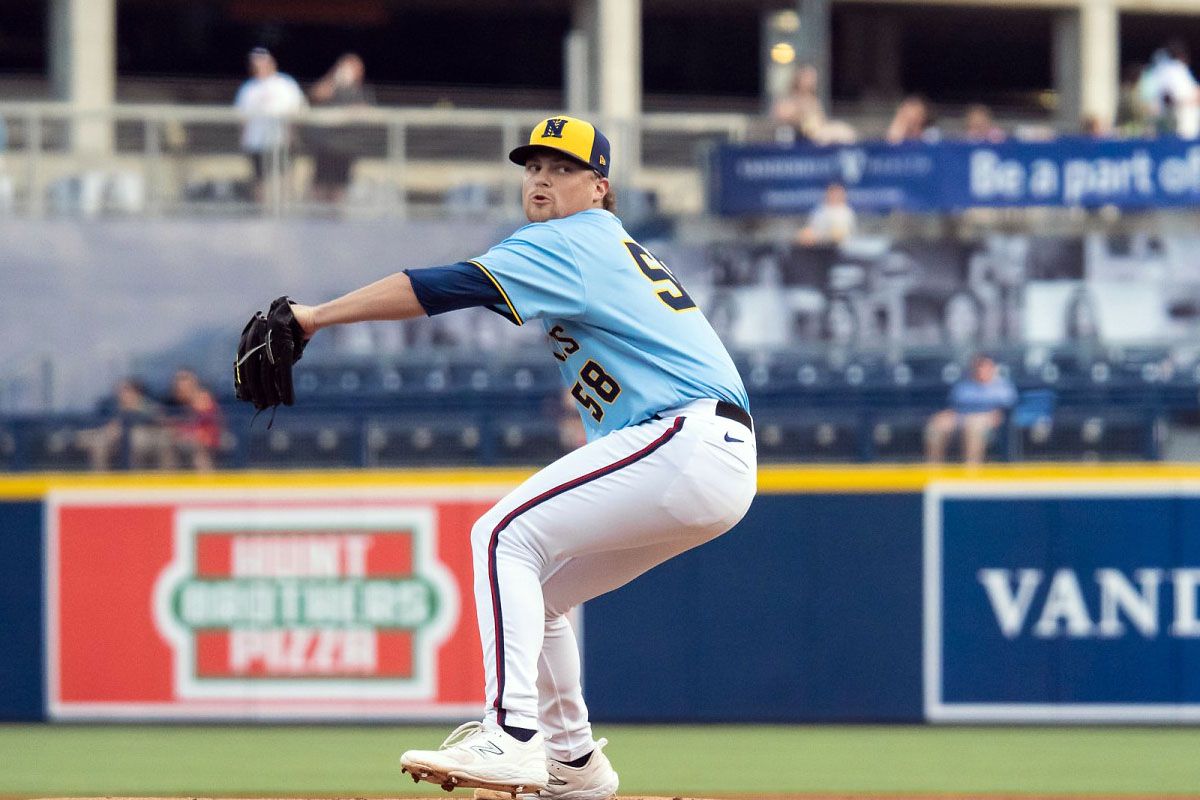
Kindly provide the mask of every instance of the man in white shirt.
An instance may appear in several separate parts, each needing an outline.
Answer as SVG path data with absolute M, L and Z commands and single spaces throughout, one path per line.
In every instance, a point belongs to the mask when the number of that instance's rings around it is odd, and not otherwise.
M 279 72 L 274 57 L 266 48 L 256 47 L 249 53 L 249 69 L 251 77 L 239 88 L 234 104 L 245 118 L 241 139 L 241 149 L 249 155 L 254 170 L 256 199 L 261 200 L 264 179 L 273 165 L 281 174 L 286 170 L 285 153 L 289 132 L 285 118 L 302 110 L 307 106 L 304 94 L 295 80 L 289 75 Z
M 811 213 L 806 224 L 796 235 L 797 244 L 808 246 L 822 244 L 839 244 L 848 237 L 854 234 L 856 226 L 856 214 L 847 201 L 847 191 L 841 183 L 832 183 L 827 186 L 823 201 Z
M 1176 124 L 1174 132 L 1181 138 L 1194 139 L 1200 136 L 1200 87 L 1189 66 L 1189 55 L 1185 45 L 1179 41 L 1174 41 L 1166 46 L 1166 57 L 1158 60 L 1154 68 L 1153 84 L 1161 103 L 1173 112 Z

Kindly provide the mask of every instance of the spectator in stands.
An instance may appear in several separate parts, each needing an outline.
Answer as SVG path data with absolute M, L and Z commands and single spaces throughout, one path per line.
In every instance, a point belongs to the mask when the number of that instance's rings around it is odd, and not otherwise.
M 1012 382 L 998 374 L 996 364 L 990 357 L 980 354 L 973 358 L 970 377 L 960 381 L 953 386 L 949 395 L 949 407 L 934 414 L 927 423 L 925 430 L 926 458 L 931 463 L 943 463 L 951 437 L 961 430 L 963 456 L 967 464 L 983 463 L 990 435 L 1004 422 L 1006 411 L 1016 404 L 1017 394 Z
M 314 150 L 315 170 L 313 181 L 313 195 L 318 202 L 339 203 L 345 195 L 354 161 L 359 149 L 356 135 L 360 129 L 350 126 L 322 126 L 309 129 L 308 138 Z M 314 107 L 364 108 L 374 103 L 373 92 L 364 82 L 366 66 L 359 55 L 348 53 L 340 57 L 331 68 L 309 91 L 309 99 Z
M 813 65 L 801 65 L 793 74 L 789 92 L 775 103 L 772 109 L 772 120 L 795 140 L 820 145 L 853 143 L 858 139 L 855 130 L 844 122 L 828 119 L 819 95 L 819 73 Z
M 835 182 L 827 185 L 822 203 L 811 212 L 804 227 L 797 232 L 795 239 L 797 244 L 805 246 L 812 246 L 824 244 L 839 244 L 848 237 L 854 234 L 857 222 L 855 213 L 848 203 L 846 188 L 842 184 Z
M 977 143 L 997 143 L 1003 141 L 1006 137 L 1004 130 L 995 124 L 990 109 L 984 104 L 973 104 L 967 107 L 964 117 L 964 137 L 967 141 Z
M 287 171 L 287 149 L 290 142 L 290 130 L 286 118 L 302 110 L 306 105 L 304 94 L 292 76 L 279 72 L 274 56 L 265 48 L 257 47 L 250 51 L 248 62 L 250 77 L 241 87 L 236 96 L 234 105 L 244 118 L 241 140 L 241 147 L 251 160 L 254 176 L 254 194 L 257 201 L 263 200 L 265 179 L 271 174 L 285 175 Z
M 1189 53 L 1182 41 L 1174 40 L 1162 50 L 1155 53 L 1150 70 L 1143 83 L 1142 92 L 1149 102 L 1158 119 L 1160 133 L 1174 134 L 1187 139 L 1200 137 L 1200 88 L 1189 66 Z
M 220 409 L 210 392 L 204 387 L 192 371 L 180 368 L 174 376 L 170 402 L 173 408 L 174 418 L 171 425 L 172 443 L 170 458 L 164 466 L 174 467 L 180 458 L 189 466 L 197 471 L 211 471 L 214 466 L 214 455 L 219 447 L 223 431 L 223 421 Z
M 1089 138 L 1098 139 L 1107 138 L 1111 133 L 1099 115 L 1094 113 L 1087 113 L 1082 116 L 1080 123 L 1080 134 L 1085 137 Z
M 886 140 L 894 144 L 903 142 L 918 141 L 929 143 L 940 141 L 941 137 L 940 131 L 935 124 L 935 116 L 930 102 L 922 95 L 911 95 L 900 102 L 886 133 Z
M 97 428 L 81 430 L 77 435 L 78 445 L 88 453 L 92 470 L 105 471 L 120 467 L 140 469 L 161 466 L 163 453 L 167 440 L 167 432 L 163 425 L 163 412 L 158 403 L 151 399 L 144 386 L 136 379 L 126 378 L 118 382 L 114 397 L 103 403 L 111 417 L 108 422 Z

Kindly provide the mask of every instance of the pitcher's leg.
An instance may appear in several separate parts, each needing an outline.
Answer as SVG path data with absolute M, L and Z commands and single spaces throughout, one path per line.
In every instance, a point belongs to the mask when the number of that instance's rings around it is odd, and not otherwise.
M 548 755 L 560 761 L 571 761 L 591 751 L 593 747 L 592 732 L 580 685 L 581 670 L 578 644 L 572 627 L 565 614 L 546 618 L 542 651 L 539 658 L 537 685 L 539 697 L 541 731 L 546 738 Z
M 542 599 L 542 579 L 563 559 L 580 550 L 621 548 L 643 538 L 651 541 L 669 536 L 679 525 L 655 506 L 655 500 L 665 489 L 677 467 L 674 457 L 664 451 L 683 425 L 683 419 L 623 430 L 585 446 L 543 469 L 484 515 L 471 529 L 476 607 L 485 667 L 488 715 L 501 725 L 530 729 L 538 728 L 537 674 L 546 614 Z
M 542 621 L 545 615 L 540 579 L 543 566 L 539 559 L 526 548 L 500 545 L 495 516 L 489 512 L 477 522 L 472 531 L 472 545 L 477 618 L 484 660 L 486 697 L 490 699 L 485 716 L 500 725 L 536 730 L 538 726 L 536 681 L 538 656 L 542 647 Z

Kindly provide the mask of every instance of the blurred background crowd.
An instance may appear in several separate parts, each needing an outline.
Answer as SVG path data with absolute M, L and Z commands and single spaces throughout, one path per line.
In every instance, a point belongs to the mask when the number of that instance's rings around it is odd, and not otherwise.
M 1052 7 L 1040 2 L 963 2 L 552 0 L 526 6 L 389 0 L 172 0 L 0 0 L 0 387 L 0 469 L 210 469 L 249 467 L 539 463 L 579 444 L 578 424 L 537 335 L 480 311 L 413 323 L 361 326 L 316 342 L 297 372 L 299 407 L 282 412 L 269 430 L 232 405 L 228 371 L 240 319 L 283 290 L 314 301 L 398 268 L 448 263 L 478 254 L 521 223 L 517 173 L 503 157 L 537 119 L 558 111 L 591 117 L 613 139 L 619 216 L 684 282 L 733 350 L 751 393 L 764 461 L 1200 458 L 1200 239 L 1195 228 L 1200 178 L 1200 91 L 1190 55 L 1200 44 L 1200 7 L 1187 0 L 1076 0 Z M 982 149 L 1040 145 L 1065 164 L 1086 162 L 1088 188 L 1137 187 L 1150 180 L 1140 148 L 1178 158 L 1152 178 L 1179 191 L 1172 198 L 916 208 L 863 182 L 864 171 L 916 175 Z M 729 211 L 714 154 L 787 156 L 810 201 L 749 213 Z

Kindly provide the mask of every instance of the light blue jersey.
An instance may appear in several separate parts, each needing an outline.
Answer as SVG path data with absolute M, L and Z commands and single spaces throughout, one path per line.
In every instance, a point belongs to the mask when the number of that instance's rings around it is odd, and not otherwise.
M 494 308 L 518 325 L 532 319 L 541 319 L 566 384 L 577 402 L 590 440 L 614 430 L 643 422 L 658 413 L 704 398 L 728 401 L 748 411 L 748 398 L 742 381 L 720 338 L 670 271 L 630 237 L 614 214 L 600 209 L 591 209 L 563 218 L 527 225 L 471 263 L 481 267 L 498 288 L 506 303 Z

